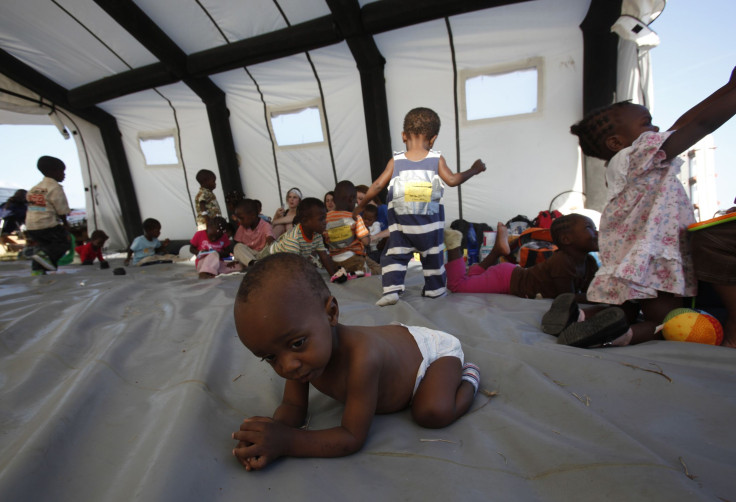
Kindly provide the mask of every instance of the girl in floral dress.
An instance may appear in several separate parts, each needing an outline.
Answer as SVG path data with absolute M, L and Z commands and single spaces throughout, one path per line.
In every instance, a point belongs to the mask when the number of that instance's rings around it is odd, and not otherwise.
M 671 310 L 682 306 L 682 297 L 695 295 L 697 286 L 687 238 L 687 226 L 695 221 L 691 202 L 677 177 L 682 161 L 677 156 L 722 125 L 736 113 L 736 67 L 728 83 L 684 114 L 667 132 L 659 132 L 645 107 L 627 102 L 620 102 L 593 112 L 570 129 L 578 137 L 583 154 L 606 160 L 607 202 L 601 217 L 599 239 L 601 266 L 587 292 L 588 299 L 595 302 L 622 305 L 632 323 L 641 308 L 644 320 L 633 325 L 622 338 L 624 342 L 636 343 L 656 338 L 655 328 Z

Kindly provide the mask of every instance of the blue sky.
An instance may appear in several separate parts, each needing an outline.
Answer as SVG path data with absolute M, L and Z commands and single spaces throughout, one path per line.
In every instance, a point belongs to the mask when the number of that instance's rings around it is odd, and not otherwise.
M 660 46 L 651 51 L 654 80 L 654 105 L 652 110 L 653 122 L 663 129 L 669 128 L 687 110 L 727 82 L 736 62 L 736 2 L 729 0 L 669 0 L 663 14 L 649 26 L 660 35 Z M 714 133 L 718 197 L 721 209 L 731 207 L 736 196 L 736 117 L 732 119 Z
M 736 63 L 736 2 L 725 0 L 669 0 L 663 14 L 650 25 L 660 35 L 661 45 L 651 51 L 654 80 L 654 103 L 652 113 L 655 123 L 664 129 L 672 125 L 679 116 L 726 82 Z M 84 207 L 84 190 L 75 144 L 70 140 L 65 142 L 54 126 L 16 126 L 0 125 L 0 187 L 16 187 L 29 188 L 41 179 L 34 165 L 39 155 L 51 155 L 61 158 L 67 165 L 67 179 L 63 182 L 71 207 Z M 736 117 L 714 133 L 719 202 L 721 208 L 730 207 L 736 194 Z

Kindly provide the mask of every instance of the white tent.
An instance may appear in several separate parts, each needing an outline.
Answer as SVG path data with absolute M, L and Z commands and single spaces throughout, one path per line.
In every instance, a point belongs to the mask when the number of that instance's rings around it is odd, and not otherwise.
M 613 102 L 617 81 L 629 79 L 615 70 L 617 36 L 609 30 L 623 9 L 620 1 L 580 0 L 391 1 L 317 0 L 183 1 L 179 0 L 11 0 L 0 4 L 0 110 L 0 123 L 18 123 L 18 113 L 41 112 L 73 132 L 79 150 L 91 223 L 111 235 L 111 247 L 124 247 L 140 230 L 141 219 L 151 216 L 161 220 L 166 237 L 189 240 L 194 229 L 193 198 L 197 191 L 196 172 L 204 167 L 218 173 L 217 197 L 223 207 L 225 192 L 238 189 L 262 201 L 265 214 L 272 214 L 290 187 L 299 186 L 305 195 L 320 197 L 342 179 L 368 185 L 383 168 L 392 151 L 400 150 L 403 115 L 416 105 L 434 108 L 443 120 L 437 147 L 453 168 L 467 169 L 477 157 L 485 160 L 490 170 L 458 189 L 445 191 L 447 223 L 457 218 L 486 222 L 505 221 L 519 213 L 533 216 L 562 191 L 597 191 L 602 180 L 585 178 L 575 138 L 567 131 L 584 110 Z M 467 120 L 466 79 L 530 68 L 536 73 L 532 110 L 500 118 Z M 323 141 L 299 146 L 280 146 L 271 134 L 270 117 L 306 108 L 318 109 Z M 139 140 L 168 137 L 175 150 L 174 161 L 163 165 L 147 165 Z M 513 100 L 511 96 L 492 96 L 501 102 Z

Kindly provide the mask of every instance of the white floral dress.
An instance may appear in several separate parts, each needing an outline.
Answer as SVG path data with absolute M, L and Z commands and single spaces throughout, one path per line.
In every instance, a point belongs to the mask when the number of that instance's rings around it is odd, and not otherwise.
M 627 300 L 655 298 L 659 291 L 685 296 L 695 296 L 697 286 L 688 241 L 687 226 L 695 221 L 691 202 L 677 176 L 682 160 L 677 158 L 667 162 L 661 146 L 671 133 L 644 132 L 631 146 L 620 151 L 612 158 L 607 167 L 608 200 L 601 217 L 599 239 L 599 253 L 602 264 L 588 290 L 587 297 L 592 301 L 619 305 Z

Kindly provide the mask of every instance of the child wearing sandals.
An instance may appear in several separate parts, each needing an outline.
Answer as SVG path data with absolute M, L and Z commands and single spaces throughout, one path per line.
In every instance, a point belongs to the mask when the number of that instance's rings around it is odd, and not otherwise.
M 552 240 L 559 249 L 549 259 L 529 268 L 523 268 L 508 262 L 498 263 L 500 258 L 509 254 L 508 230 L 502 223 L 498 224 L 496 242 L 490 253 L 480 263 L 472 265 L 466 274 L 461 245 L 462 233 L 452 229 L 446 229 L 444 238 L 448 253 L 448 262 L 446 266 L 448 289 L 455 293 L 494 293 L 515 295 L 524 298 L 536 298 L 538 294 L 545 298 L 554 298 L 563 293 L 570 292 L 576 294 L 577 301 L 586 302 L 585 292 L 597 269 L 595 259 L 588 253 L 598 250 L 597 233 L 594 222 L 588 217 L 574 213 L 555 219 L 551 227 Z
M 599 238 L 601 266 L 587 292 L 588 299 L 594 302 L 619 305 L 605 310 L 581 323 L 573 323 L 580 315 L 574 298 L 567 294 L 555 301 L 542 326 L 546 333 L 560 329 L 558 343 L 584 347 L 611 343 L 616 339 L 618 344 L 638 343 L 660 338 L 654 331 L 669 312 L 683 305 L 682 298 L 695 295 L 697 286 L 687 235 L 687 226 L 695 221 L 691 204 L 677 176 L 682 161 L 676 157 L 708 134 L 712 133 L 736 113 L 736 67 L 726 84 L 687 112 L 666 132 L 660 133 L 646 108 L 629 102 L 620 102 L 593 112 L 571 127 L 571 132 L 578 136 L 583 153 L 607 161 L 606 178 L 608 189 L 608 201 L 602 213 Z M 634 322 L 640 308 L 644 321 Z
M 278 375 L 286 379 L 282 402 L 271 417 L 249 417 L 231 437 L 239 442 L 232 453 L 248 471 L 260 469 L 281 456 L 310 457 L 337 457 L 351 454 L 359 450 L 366 440 L 374 414 L 396 412 L 410 406 L 414 420 L 423 427 L 440 428 L 449 425 L 468 411 L 478 390 L 480 374 L 478 368 L 470 363 L 464 364 L 462 347 L 458 339 L 446 333 L 425 328 L 399 325 L 377 327 L 340 325 L 338 300 L 330 293 L 319 272 L 303 256 L 279 252 L 256 262 L 245 277 L 237 294 L 234 307 L 235 326 L 241 342 L 257 357 L 269 364 Z M 310 383 L 319 391 L 345 404 L 341 425 L 325 430 L 300 430 L 306 418 Z

